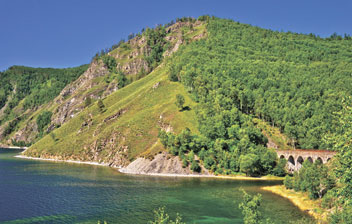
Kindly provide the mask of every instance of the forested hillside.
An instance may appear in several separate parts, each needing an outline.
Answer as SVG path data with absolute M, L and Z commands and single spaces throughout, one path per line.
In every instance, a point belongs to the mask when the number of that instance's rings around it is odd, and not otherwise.
M 64 87 L 79 77 L 88 67 L 88 65 L 83 65 L 78 67 L 65 69 L 43 68 L 34 68 L 22 66 L 12 66 L 7 70 L 0 73 L 0 81 L 2 84 L 0 87 L 0 123 L 3 127 L 3 129 L 0 140 L 4 138 L 16 129 L 20 121 L 25 119 L 40 106 L 53 100 L 61 91 Z
M 19 67 L 13 67 L 1 74 L 0 79 L 6 85 L 0 86 L 1 123 L 8 122 L 3 136 L 11 133 L 21 119 L 20 113 L 47 103 L 44 108 L 28 119 L 36 121 L 37 131 L 44 137 L 23 153 L 28 156 L 68 160 L 94 161 L 116 167 L 127 167 L 141 157 L 152 160 L 163 152 L 165 162 L 179 160 L 182 167 L 191 172 L 208 172 L 216 174 L 233 174 L 244 173 L 251 176 L 272 175 L 284 176 L 286 160 L 278 159 L 275 150 L 267 148 L 269 130 L 260 130 L 270 126 L 280 136 L 287 136 L 288 140 L 277 145 L 289 148 L 313 149 L 342 150 L 337 157 L 341 164 L 323 165 L 305 163 L 302 174 L 286 180 L 291 188 L 309 192 L 312 198 L 322 197 L 326 193 L 341 189 L 346 192 L 328 193 L 344 199 L 339 204 L 346 203 L 350 209 L 351 200 L 343 201 L 352 194 L 348 189 L 351 175 L 347 172 L 351 159 L 349 136 L 350 108 L 342 103 L 344 98 L 352 95 L 352 39 L 347 35 L 343 38 L 335 34 L 328 38 L 321 38 L 313 34 L 306 35 L 289 32 L 278 32 L 215 17 L 202 16 L 197 19 L 183 18 L 171 23 L 147 29 L 114 46 L 95 55 L 87 71 L 75 81 L 70 83 L 85 70 L 86 66 L 64 70 L 44 70 Z M 335 134 L 335 140 L 323 141 L 329 134 Z M 331 174 L 331 167 L 338 167 L 336 174 Z M 348 116 L 347 121 L 341 118 L 345 112 Z M 326 199 L 328 203 L 335 200 Z M 336 133 L 341 133 L 340 139 Z
M 191 151 L 197 152 L 207 168 L 223 172 L 224 170 L 239 171 L 242 163 L 252 168 L 252 172 L 265 173 L 273 167 L 273 161 L 263 148 L 267 140 L 255 127 L 252 118 L 259 118 L 277 127 L 289 137 L 293 147 L 300 148 L 326 149 L 327 145 L 322 139 L 328 132 L 334 132 L 337 126 L 336 119 L 333 114 L 341 109 L 342 98 L 347 95 L 351 95 L 352 67 L 352 42 L 348 36 L 344 39 L 336 36 L 323 39 L 311 34 L 307 35 L 292 33 L 276 32 L 228 20 L 213 18 L 208 18 L 208 38 L 193 43 L 179 50 L 173 59 L 170 68 L 170 79 L 182 82 L 188 90 L 194 100 L 199 103 L 197 114 L 201 136 L 195 136 L 183 143 L 173 139 L 183 137 L 162 133 L 163 143 L 175 154 L 182 154 Z
M 172 68 L 197 101 L 202 104 L 211 103 L 210 107 L 201 111 L 208 116 L 201 119 L 201 124 L 205 124 L 207 132 L 211 130 L 211 125 L 206 125 L 212 123 L 216 124 L 218 119 L 214 116 L 219 110 L 230 110 L 235 107 L 242 113 L 258 117 L 278 127 L 291 138 L 296 147 L 305 148 L 325 149 L 326 145 L 321 140 L 322 136 L 329 131 L 334 132 L 337 123 L 333 120 L 333 112 L 341 110 L 341 98 L 352 93 L 351 83 L 352 79 L 352 39 L 329 38 L 324 39 L 311 35 L 277 32 L 221 19 L 211 19 L 208 26 L 209 38 L 195 43 L 181 50 L 178 54 Z M 226 131 L 219 128 L 205 135 L 219 134 Z
M 93 79 L 94 85 L 103 87 L 112 80 L 117 80 L 118 89 L 135 80 L 142 78 L 159 65 L 159 72 L 169 76 L 170 82 L 181 82 L 184 86 L 192 100 L 191 109 L 182 103 L 184 97 L 180 96 L 173 98 L 180 110 L 170 109 L 171 117 L 166 123 L 170 123 L 173 116 L 191 111 L 197 114 L 198 127 L 195 131 L 192 123 L 183 122 L 185 131 L 160 130 L 159 137 L 161 142 L 171 154 L 179 156 L 185 166 L 192 165 L 195 171 L 200 169 L 199 162 L 206 168 L 216 173 L 233 173 L 242 172 L 253 176 L 269 174 L 283 175 L 284 162 L 277 159 L 275 152 L 267 148 L 268 139 L 258 127 L 258 120 L 274 127 L 286 135 L 292 148 L 328 149 L 328 145 L 322 139 L 326 133 L 335 132 L 337 125 L 337 120 L 333 113 L 341 110 L 342 97 L 351 95 L 352 67 L 351 63 L 352 53 L 351 40 L 348 35 L 344 38 L 334 35 L 329 38 L 321 38 L 312 34 L 308 35 L 272 31 L 228 20 L 205 16 L 201 16 L 197 20 L 189 19 L 146 30 L 131 39 L 95 56 L 93 63 L 97 68 L 104 68 L 103 73 Z M 101 110 L 100 115 L 89 111 L 91 101 L 79 109 L 84 111 L 80 119 L 76 118 L 64 127 L 77 127 L 68 131 L 53 131 L 51 139 L 47 137 L 29 150 L 27 154 L 36 156 L 45 155 L 50 157 L 59 154 L 66 158 L 79 158 L 82 154 L 76 154 L 77 150 L 72 148 L 72 141 L 67 145 L 64 135 L 70 139 L 74 137 L 77 144 L 97 152 L 97 156 L 110 137 L 124 132 L 118 147 L 127 148 L 124 153 L 132 161 L 146 150 L 148 155 L 158 151 L 148 149 L 151 145 L 141 150 L 138 142 L 129 142 L 133 138 L 128 130 L 132 124 L 126 121 L 123 114 L 129 106 L 125 103 L 120 106 L 119 122 L 127 122 L 123 127 L 104 136 L 102 131 L 82 135 L 80 130 L 86 125 L 100 129 L 94 121 L 109 117 L 104 108 L 112 108 L 112 97 L 108 97 L 97 105 Z M 133 95 L 140 90 L 132 87 L 125 91 Z M 146 124 L 149 128 L 161 126 L 156 119 L 154 123 Z M 143 135 L 146 142 L 156 137 L 154 132 L 152 135 Z M 84 100 L 93 89 L 78 95 Z M 70 101 L 77 102 L 77 96 L 67 96 Z M 56 133 L 61 136 L 60 141 L 53 137 Z M 132 120 L 139 119 L 137 115 L 130 115 Z M 103 155 L 93 157 L 104 161 Z M 138 124 L 139 129 L 145 130 L 145 126 Z M 195 154 L 201 160 L 193 160 Z M 144 96 L 151 100 L 152 94 Z M 144 88 L 142 83 L 138 88 Z M 63 150 L 63 145 L 68 148 Z

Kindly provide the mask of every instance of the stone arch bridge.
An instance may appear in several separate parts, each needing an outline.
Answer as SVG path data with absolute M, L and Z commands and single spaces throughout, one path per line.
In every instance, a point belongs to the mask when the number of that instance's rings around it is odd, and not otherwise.
M 298 149 L 294 150 L 278 150 L 276 151 L 279 158 L 285 158 L 287 161 L 287 168 L 289 172 L 291 172 L 298 171 L 302 166 L 302 165 L 305 160 L 309 160 L 311 162 L 316 162 L 314 161 L 319 160 L 323 163 L 325 163 L 329 161 L 336 153 L 336 152 L 329 151 L 323 150 L 309 150 Z

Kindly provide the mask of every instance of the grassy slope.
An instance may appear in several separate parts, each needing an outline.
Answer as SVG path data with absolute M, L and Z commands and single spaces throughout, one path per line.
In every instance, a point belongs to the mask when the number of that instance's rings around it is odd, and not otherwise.
M 279 150 L 290 150 L 294 148 L 289 144 L 290 140 L 287 136 L 280 132 L 279 128 L 278 127 L 274 127 L 266 122 L 257 118 L 254 118 L 254 123 L 256 123 L 258 128 L 260 128 L 265 136 L 273 142 L 277 146 Z
M 89 150 L 84 148 L 92 144 L 97 140 L 99 141 L 115 134 L 119 135 L 117 143 L 109 149 L 104 149 L 100 152 L 103 158 L 113 150 L 123 146 L 128 146 L 127 158 L 131 160 L 139 155 L 148 156 L 162 150 L 162 146 L 158 141 L 157 135 L 159 127 L 158 122 L 162 114 L 164 122 L 170 124 L 175 132 L 179 132 L 185 127 L 190 128 L 193 132 L 197 132 L 196 127 L 196 120 L 194 110 L 195 104 L 189 99 L 185 90 L 182 84 L 168 81 L 165 65 L 158 68 L 149 75 L 112 94 L 103 100 L 106 110 L 104 113 L 100 113 L 96 104 L 93 104 L 54 132 L 55 136 L 57 140 L 55 141 L 52 135 L 46 136 L 26 151 L 26 155 L 35 156 L 43 155 L 48 156 L 55 155 L 64 158 L 87 160 L 90 159 L 84 156 Z M 179 112 L 175 104 L 176 94 L 183 94 L 186 98 L 186 106 L 189 106 L 192 110 Z M 77 133 L 81 127 L 83 122 L 91 115 L 88 114 L 93 114 L 93 124 L 89 128 L 85 128 L 81 133 Z M 117 119 L 107 122 L 102 121 L 115 113 L 121 109 L 125 109 L 127 111 Z M 153 85 L 160 82 L 159 88 L 153 89 Z

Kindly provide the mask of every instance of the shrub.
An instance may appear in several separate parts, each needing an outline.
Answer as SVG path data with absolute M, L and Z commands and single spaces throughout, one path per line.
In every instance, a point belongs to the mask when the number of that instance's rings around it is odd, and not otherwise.
M 286 188 L 287 189 L 293 189 L 294 181 L 293 177 L 292 177 L 288 175 L 286 175 L 284 181 L 283 180 L 284 185 Z

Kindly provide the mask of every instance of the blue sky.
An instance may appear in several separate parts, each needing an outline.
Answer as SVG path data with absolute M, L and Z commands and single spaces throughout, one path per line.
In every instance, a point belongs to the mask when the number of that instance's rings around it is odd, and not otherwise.
M 209 1 L 205 0 L 177 0 L 171 1 L 167 0 L 141 1 L 128 0 L 124 1 L 100 0 L 101 1 L 80 0 L 0 0 L 0 71 L 7 69 L 10 65 L 22 65 L 38 67 L 70 67 L 88 63 L 96 52 L 117 42 L 121 39 L 126 39 L 129 33 L 137 33 L 144 27 L 153 27 L 157 24 L 164 24 L 178 17 L 187 16 L 197 17 L 204 14 L 208 14 L 223 18 L 230 18 L 240 22 L 280 31 L 291 31 L 301 33 L 314 33 L 323 37 L 330 36 L 334 31 L 341 35 L 345 33 L 352 34 L 352 1 L 300 0 L 248 0 L 244 1 L 226 0 Z

